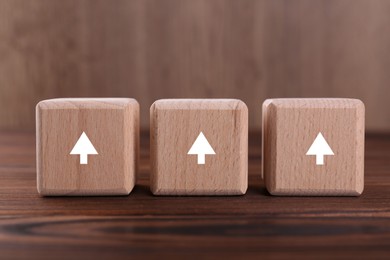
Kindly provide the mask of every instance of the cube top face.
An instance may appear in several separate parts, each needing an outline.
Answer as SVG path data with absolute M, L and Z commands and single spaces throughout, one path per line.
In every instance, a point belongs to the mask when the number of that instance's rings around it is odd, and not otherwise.
M 248 111 L 246 106 L 242 101 L 223 99 L 185 99 L 181 100 L 158 100 L 151 106 L 151 151 L 152 163 L 151 190 L 156 195 L 240 195 L 245 194 L 247 186 L 248 118 Z M 201 143 L 200 152 L 197 146 Z
M 39 194 L 47 196 L 52 195 L 128 195 L 134 186 L 138 145 L 139 105 L 135 99 L 115 98 L 105 99 L 99 98 L 81 99 L 55 99 L 42 101 L 36 106 L 37 129 L 37 182 Z M 86 138 L 81 138 L 85 134 Z
M 44 100 L 38 103 L 37 108 L 44 110 L 46 109 L 50 110 L 54 110 L 75 109 L 79 110 L 82 109 L 123 109 L 130 106 L 139 106 L 138 102 L 134 99 L 128 98 L 59 98 L 57 99 Z
M 364 116 L 365 110 L 364 105 L 360 100 L 348 99 L 273 99 L 264 101 L 263 108 L 263 169 L 266 186 L 270 193 L 274 195 L 313 195 L 356 196 L 362 194 L 364 183 Z

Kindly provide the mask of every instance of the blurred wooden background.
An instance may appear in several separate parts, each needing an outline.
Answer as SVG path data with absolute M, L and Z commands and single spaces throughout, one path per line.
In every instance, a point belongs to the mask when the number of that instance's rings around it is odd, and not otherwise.
M 38 0 L 0 0 L 0 129 L 34 129 L 35 122 L 34 113 L 35 104 L 42 99 L 58 97 L 75 97 L 80 96 L 107 97 L 123 96 L 136 98 L 141 103 L 143 127 L 148 127 L 149 108 L 154 100 L 162 98 L 189 98 L 221 97 L 239 98 L 246 102 L 250 110 L 250 126 L 260 128 L 261 116 L 261 104 L 266 97 L 352 97 L 361 99 L 366 103 L 367 129 L 373 131 L 390 131 L 390 0 L 340 0 L 256 1 L 252 0 L 232 1 L 179 0 L 156 1 Z

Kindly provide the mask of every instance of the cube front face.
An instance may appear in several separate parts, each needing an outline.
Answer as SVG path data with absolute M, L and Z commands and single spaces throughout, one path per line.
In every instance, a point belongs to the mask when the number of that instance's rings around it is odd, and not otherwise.
M 364 184 L 364 105 L 360 100 L 346 99 L 275 99 L 265 101 L 263 105 L 263 169 L 266 186 L 269 192 L 274 195 L 300 195 L 357 196 L 362 193 Z
M 151 106 L 151 151 L 152 159 L 151 190 L 156 195 L 244 195 L 247 189 L 248 116 L 247 106 L 239 100 L 158 100 Z M 204 140 L 201 132 L 207 141 L 197 143 L 196 141 Z M 206 152 L 205 156 L 196 152 Z M 208 144 L 212 147 L 203 147 Z M 194 149 L 194 153 L 189 151 Z
M 134 186 L 137 163 L 139 136 L 139 104 L 133 99 L 54 99 L 40 102 L 37 106 L 37 179 L 38 190 L 41 195 L 128 195 Z M 89 141 L 81 141 L 81 137 L 84 132 Z M 90 152 L 87 148 L 95 149 L 97 155 Z M 82 162 L 81 157 L 85 157 L 87 161 Z M 77 154 L 70 154 L 73 150 Z M 81 144 L 77 149 L 76 144 Z M 84 151 L 88 154 L 83 156 Z M 89 147 L 91 143 L 93 148 Z

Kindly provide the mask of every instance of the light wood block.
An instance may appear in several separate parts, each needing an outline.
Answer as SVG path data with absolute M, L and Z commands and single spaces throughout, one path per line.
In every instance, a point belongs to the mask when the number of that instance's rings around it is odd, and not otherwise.
M 269 99 L 264 102 L 263 107 L 263 170 L 266 187 L 272 195 L 335 196 L 357 196 L 361 194 L 364 187 L 364 139 L 365 109 L 364 105 L 360 100 L 352 99 Z M 320 132 L 323 137 L 322 141 L 320 136 L 316 139 Z
M 41 101 L 36 108 L 37 160 L 37 182 L 38 192 L 43 196 L 58 195 L 128 195 L 134 187 L 138 162 L 139 136 L 139 104 L 135 99 L 121 98 L 81 98 L 79 99 L 56 99 Z M 97 154 L 81 155 L 77 154 L 71 154 L 83 132 L 86 134 Z M 83 153 L 87 144 L 79 143 Z
M 156 195 L 244 195 L 247 189 L 248 173 L 248 110 L 245 104 L 240 100 L 220 99 L 177 99 L 173 100 L 158 100 L 150 108 L 151 128 L 151 160 L 152 164 L 151 175 L 151 191 Z M 201 150 L 196 151 L 197 141 L 202 132 L 211 148 L 201 146 Z M 196 152 L 206 153 L 204 157 Z

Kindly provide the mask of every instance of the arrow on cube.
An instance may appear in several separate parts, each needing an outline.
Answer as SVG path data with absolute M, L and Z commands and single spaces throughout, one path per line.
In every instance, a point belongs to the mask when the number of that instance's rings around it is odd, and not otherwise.
M 334 154 L 331 148 L 327 142 L 326 141 L 321 132 L 317 135 L 317 137 L 316 138 L 307 152 L 306 155 L 315 155 L 316 157 L 316 165 L 324 165 L 324 156 L 327 155 L 334 155 Z
M 202 132 L 201 131 L 199 135 L 197 138 L 190 149 L 188 153 L 188 155 L 198 155 L 197 162 L 199 164 L 205 164 L 205 155 L 215 155 L 215 152 L 208 141 Z
M 85 132 L 84 131 L 76 143 L 74 147 L 70 153 L 72 155 L 80 155 L 80 164 L 88 164 L 88 155 L 97 155 L 98 153 L 94 147 L 92 143 L 87 136 Z

